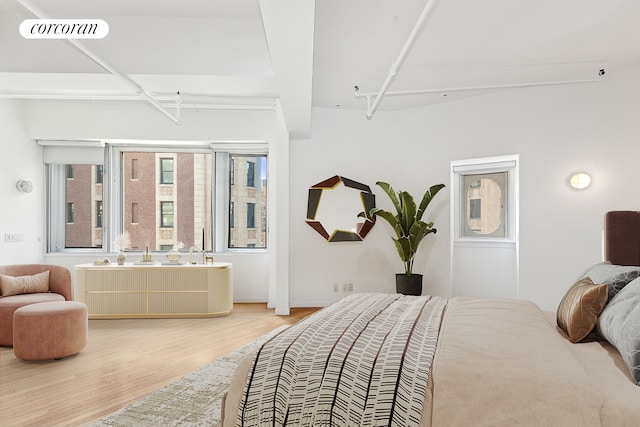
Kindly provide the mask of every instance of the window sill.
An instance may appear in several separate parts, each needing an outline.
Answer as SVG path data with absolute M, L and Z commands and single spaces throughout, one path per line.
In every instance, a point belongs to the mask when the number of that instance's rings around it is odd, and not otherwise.
M 516 241 L 512 239 L 498 238 L 459 238 L 454 240 L 454 245 L 460 247 L 489 247 L 494 248 L 498 247 L 511 248 L 515 247 Z

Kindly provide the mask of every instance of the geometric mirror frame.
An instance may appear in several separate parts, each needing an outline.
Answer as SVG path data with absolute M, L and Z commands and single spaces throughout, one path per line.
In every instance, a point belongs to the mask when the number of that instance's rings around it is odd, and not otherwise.
M 307 217 L 306 223 L 329 242 L 362 241 L 369 232 L 375 223 L 375 219 L 371 218 L 368 213 L 375 205 L 375 196 L 372 192 L 370 187 L 366 185 L 341 176 L 336 175 L 310 187 L 308 196 Z M 358 216 L 364 212 L 364 218 Z

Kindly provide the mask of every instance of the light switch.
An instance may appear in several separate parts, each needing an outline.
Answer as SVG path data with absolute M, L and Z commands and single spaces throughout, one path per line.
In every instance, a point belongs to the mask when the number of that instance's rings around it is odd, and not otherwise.
M 23 233 L 5 233 L 4 238 L 5 236 L 5 242 L 22 242 L 24 239 Z

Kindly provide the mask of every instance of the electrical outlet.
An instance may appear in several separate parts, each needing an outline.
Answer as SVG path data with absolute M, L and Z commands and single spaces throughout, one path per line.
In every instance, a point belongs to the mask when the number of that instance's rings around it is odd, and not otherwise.
M 347 286 L 347 291 L 349 292 L 353 292 L 353 283 L 348 283 Z
M 24 240 L 24 237 L 22 233 L 5 233 L 4 237 L 4 241 L 7 242 L 20 242 Z
M 339 292 L 339 284 L 335 283 L 333 285 L 333 292 Z

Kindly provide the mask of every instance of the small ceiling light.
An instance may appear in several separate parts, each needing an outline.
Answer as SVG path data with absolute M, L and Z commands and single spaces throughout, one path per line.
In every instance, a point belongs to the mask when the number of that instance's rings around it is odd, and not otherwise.
M 16 184 L 16 188 L 17 188 L 19 192 L 27 193 L 31 193 L 33 190 L 33 184 L 31 181 L 25 180 L 18 180 Z
M 590 185 L 591 181 L 590 175 L 584 172 L 578 172 L 571 175 L 569 182 L 571 186 L 576 189 L 581 190 L 586 188 Z

